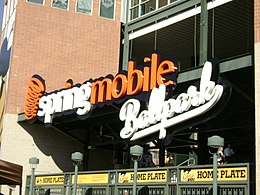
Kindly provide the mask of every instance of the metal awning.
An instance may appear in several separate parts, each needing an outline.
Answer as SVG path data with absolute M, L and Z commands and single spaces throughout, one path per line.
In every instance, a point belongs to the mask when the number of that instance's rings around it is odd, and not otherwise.
M 0 184 L 13 185 L 22 185 L 22 173 L 23 167 L 19 165 L 9 162 L 2 160 L 0 160 Z

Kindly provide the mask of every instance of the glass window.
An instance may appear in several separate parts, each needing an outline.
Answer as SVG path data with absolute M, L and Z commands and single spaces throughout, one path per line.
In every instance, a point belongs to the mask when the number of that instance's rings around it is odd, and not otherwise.
M 138 4 L 139 2 L 139 0 L 131 0 L 131 6 L 134 6 Z
M 168 0 L 159 0 L 159 8 L 164 6 L 168 4 Z
M 148 13 L 153 11 L 157 9 L 158 5 L 157 5 L 159 0 L 132 0 L 130 6 L 130 20 L 137 18 Z M 166 1 L 168 0 L 164 0 Z
M 156 8 L 156 1 L 154 0 L 147 0 L 145 1 L 140 4 L 141 8 L 141 16 L 155 10 Z
M 131 13 L 130 18 L 131 20 L 137 18 L 139 15 L 139 7 L 135 7 L 130 10 L 130 15 Z
M 162 7 L 167 6 L 172 3 L 173 4 L 178 2 L 182 0 L 130 0 L 129 7 L 130 5 L 130 20 L 132 20 L 136 18 L 140 17 L 149 13 L 153 11 L 157 10 Z
M 113 19 L 114 17 L 114 11 L 115 5 L 114 0 L 100 0 L 100 16 L 103 17 Z
M 68 8 L 68 0 L 53 0 L 52 3 L 52 7 L 63 9 L 67 10 Z
M 27 2 L 30 2 L 39 4 L 43 4 L 43 1 L 45 0 L 27 0 Z
M 77 0 L 76 11 L 77 12 L 82 13 L 91 14 L 92 10 L 92 0 Z

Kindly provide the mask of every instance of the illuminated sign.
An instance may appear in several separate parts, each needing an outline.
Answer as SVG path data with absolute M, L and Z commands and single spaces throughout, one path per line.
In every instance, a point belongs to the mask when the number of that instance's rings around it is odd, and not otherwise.
M 35 185 L 59 185 L 64 184 L 64 177 L 63 175 L 61 176 L 36 176 L 35 179 Z
M 92 82 L 91 94 L 90 103 L 92 104 L 101 103 L 105 101 L 105 100 L 110 101 L 110 100 L 122 98 L 127 95 L 135 95 L 141 92 L 149 91 L 161 84 L 168 86 L 176 83 L 171 79 L 166 79 L 166 75 L 176 72 L 177 67 L 172 61 L 166 60 L 159 62 L 159 54 L 152 54 L 152 59 L 146 57 L 143 61 L 151 63 L 151 67 L 145 66 L 143 70 L 137 69 L 135 61 L 129 61 L 128 66 L 128 70 L 127 75 L 121 74 L 117 74 L 113 79 L 109 78 L 104 78 L 104 79 Z
M 136 99 L 131 99 L 125 102 L 121 108 L 120 113 L 120 120 L 125 122 L 125 126 L 123 128 L 120 133 L 121 138 L 135 140 L 149 135 L 159 131 L 159 139 L 162 139 L 166 137 L 166 132 L 165 128 L 172 126 L 190 119 L 205 113 L 213 107 L 218 101 L 221 98 L 224 88 L 222 85 L 217 84 L 213 81 L 211 81 L 213 66 L 211 62 L 206 62 L 204 65 L 201 76 L 199 91 L 196 86 L 190 86 L 186 93 L 182 93 L 175 98 L 171 98 L 167 100 L 165 100 L 166 89 L 165 85 L 160 85 L 159 88 L 154 88 L 151 93 L 147 110 L 140 111 L 140 102 Z
M 35 77 L 31 79 L 27 92 L 26 99 L 25 114 L 26 120 L 32 120 L 38 117 L 44 117 L 44 123 L 52 123 L 53 118 L 56 113 L 59 114 L 68 111 L 75 110 L 78 116 L 86 116 L 96 105 L 103 105 L 105 102 L 121 100 L 127 96 L 134 96 L 141 92 L 148 92 L 162 84 L 166 86 L 175 85 L 176 83 L 176 74 L 177 69 L 175 63 L 169 60 L 160 61 L 159 54 L 153 53 L 151 58 L 145 58 L 144 62 L 150 64 L 150 66 L 145 66 L 142 70 L 137 67 L 135 61 L 129 61 L 128 66 L 128 71 L 126 74 L 120 73 L 113 77 L 109 75 L 107 77 L 85 82 L 85 83 L 79 86 L 77 85 L 73 86 L 69 89 L 63 89 L 57 92 L 53 92 L 49 94 L 45 94 L 45 86 L 42 80 Z
M 218 177 L 218 181 L 246 181 L 248 178 L 248 172 L 247 167 L 233 167 L 231 168 L 218 168 L 217 177 Z M 190 170 L 181 170 L 181 174 L 180 178 L 181 182 L 198 182 L 213 181 L 213 170 L 211 169 L 192 169 Z
M 113 102 L 117 103 L 126 100 L 120 110 L 119 116 L 120 120 L 124 122 L 124 126 L 120 132 L 120 137 L 124 139 L 136 140 L 157 132 L 159 132 L 159 139 L 164 139 L 166 136 L 166 128 L 176 125 L 204 114 L 214 107 L 219 101 L 223 95 L 224 91 L 224 85 L 217 83 L 215 76 L 219 77 L 219 72 L 215 70 L 219 64 L 213 61 L 211 62 L 207 61 L 202 70 L 200 82 L 198 85 L 191 85 L 186 92 L 171 97 L 167 96 L 170 85 L 173 90 L 176 84 L 176 76 L 177 72 L 176 63 L 169 60 L 160 61 L 159 54 L 153 53 L 151 58 L 144 58 L 144 62 L 151 65 L 139 69 L 134 61 L 128 61 L 128 71 L 124 73 L 119 73 L 114 77 L 110 75 L 106 77 L 86 82 L 80 85 L 68 85 L 63 89 L 47 94 L 45 91 L 45 86 L 43 81 L 36 77 L 32 77 L 27 91 L 25 112 L 26 120 L 34 120 L 37 116 L 42 118 L 44 123 L 51 124 L 54 117 L 68 111 L 74 111 L 81 118 L 86 118 L 96 106 L 103 106 L 107 103 L 111 104 Z M 146 110 L 140 110 L 142 106 L 138 94 L 142 95 L 142 92 L 149 92 L 150 96 Z
M 100 173 L 101 174 L 82 174 L 78 175 L 77 182 L 79 184 L 107 184 L 108 182 L 108 174 L 104 174 Z M 74 183 L 74 176 L 72 176 L 72 183 Z
M 45 85 L 41 79 L 36 77 L 32 77 L 29 83 L 28 89 L 27 90 L 25 108 L 25 115 L 27 120 L 35 119 L 34 118 L 38 116 L 37 115 L 38 110 L 39 106 L 39 101 L 40 99 L 43 95 L 45 91 Z
M 163 171 L 156 171 L 138 172 L 137 175 L 137 182 L 139 183 L 143 183 L 160 182 L 167 182 L 167 171 L 165 170 L 161 170 Z M 133 182 L 134 174 L 133 172 L 124 172 L 120 173 L 119 174 L 119 179 L 118 183 L 131 183 Z

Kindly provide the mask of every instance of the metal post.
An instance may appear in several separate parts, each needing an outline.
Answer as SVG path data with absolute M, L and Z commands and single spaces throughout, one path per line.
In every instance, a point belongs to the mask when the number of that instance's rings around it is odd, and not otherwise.
M 213 195 L 217 195 L 217 166 L 218 168 L 217 159 L 217 153 L 214 153 L 213 156 Z
M 159 165 L 160 167 L 164 167 L 165 165 L 165 147 L 161 140 L 158 141 L 160 142 L 158 142 L 160 146 L 159 153 Z
M 203 65 L 207 60 L 207 55 L 208 37 L 208 15 L 207 4 L 207 0 L 201 0 L 201 8 L 200 25 L 200 60 L 199 65 Z
M 29 195 L 33 195 L 33 190 L 34 182 L 34 178 L 35 168 L 32 168 L 32 171 L 30 179 L 30 184 Z
M 137 175 L 138 165 L 138 161 L 141 160 L 143 153 L 143 147 L 136 145 L 131 147 L 130 148 L 130 153 L 132 156 L 132 158 L 131 158 L 134 162 L 134 170 L 133 187 L 133 191 L 132 195 L 136 195 L 137 189 Z
M 33 195 L 34 194 L 33 192 L 34 180 L 35 170 L 37 166 L 39 163 L 39 159 L 35 157 L 31 157 L 29 160 L 29 163 L 32 170 L 30 181 L 30 184 L 29 195 Z
M 81 163 L 83 159 L 83 154 L 79 152 L 74 152 L 73 154 L 72 152 L 71 158 L 74 162 L 75 160 L 75 163 L 73 163 L 75 167 L 74 174 L 74 185 L 72 195 L 76 195 L 77 191 L 77 181 L 78 171 L 78 167 Z
M 134 160 L 134 171 L 133 186 L 133 191 L 132 195 L 136 195 L 137 189 L 137 176 L 138 162 L 137 160 Z
M 72 195 L 76 195 L 77 189 L 77 183 L 78 169 L 78 165 L 77 164 L 73 165 L 75 166 L 74 175 L 74 184 L 73 191 Z
M 215 135 L 216 136 L 212 136 L 208 138 L 208 146 L 212 148 L 215 151 L 210 154 L 213 154 L 213 195 L 217 195 L 218 191 L 217 193 L 217 170 L 218 166 L 217 157 L 219 147 L 223 147 L 224 145 L 224 139 L 220 137 Z
M 129 57 L 129 39 L 128 24 L 129 16 L 128 18 L 129 14 L 129 0 L 126 0 L 127 5 L 126 6 L 126 19 L 124 31 L 124 37 L 123 54 L 123 61 L 122 68 L 123 70 L 127 70 Z

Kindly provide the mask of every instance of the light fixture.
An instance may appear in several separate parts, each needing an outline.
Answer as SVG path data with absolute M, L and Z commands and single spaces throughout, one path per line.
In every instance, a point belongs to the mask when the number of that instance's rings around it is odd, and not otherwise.
M 77 189 L 77 181 L 78 171 L 78 167 L 81 163 L 83 159 L 83 154 L 79 152 L 74 152 L 73 154 L 72 152 L 71 158 L 75 163 L 72 164 L 75 166 L 74 175 L 74 186 L 72 195 L 76 195 Z
M 210 137 L 208 139 L 208 146 L 210 146 L 212 148 L 216 148 L 223 147 L 224 145 L 224 139 L 219 136 L 215 136 L 217 135 Z
M 135 145 L 131 147 L 130 148 L 131 159 L 134 161 L 134 171 L 133 186 L 133 190 L 132 195 L 136 195 L 137 185 L 137 175 L 138 165 L 138 161 L 141 160 L 143 153 L 143 147 L 136 145 Z
M 73 154 L 72 152 L 71 159 L 77 163 L 79 165 L 80 165 L 83 159 L 83 154 L 79 152 L 74 152 Z
M 222 138 L 219 136 L 215 136 L 217 135 L 210 137 L 208 139 L 208 146 L 214 149 L 213 150 L 211 153 L 212 155 L 213 153 L 213 195 L 217 195 L 218 194 L 217 189 L 217 165 L 218 167 L 217 160 L 217 152 L 219 147 L 223 147 L 224 145 L 224 138 Z
M 30 184 L 29 195 L 33 195 L 34 178 L 35 168 L 36 170 L 38 163 L 39 165 L 39 159 L 35 157 L 33 157 L 29 159 L 30 168 L 32 169 L 30 180 Z
M 133 158 L 137 157 L 138 158 L 142 157 L 143 153 L 143 147 L 136 145 L 131 147 L 130 148 L 130 153 L 132 157 Z

